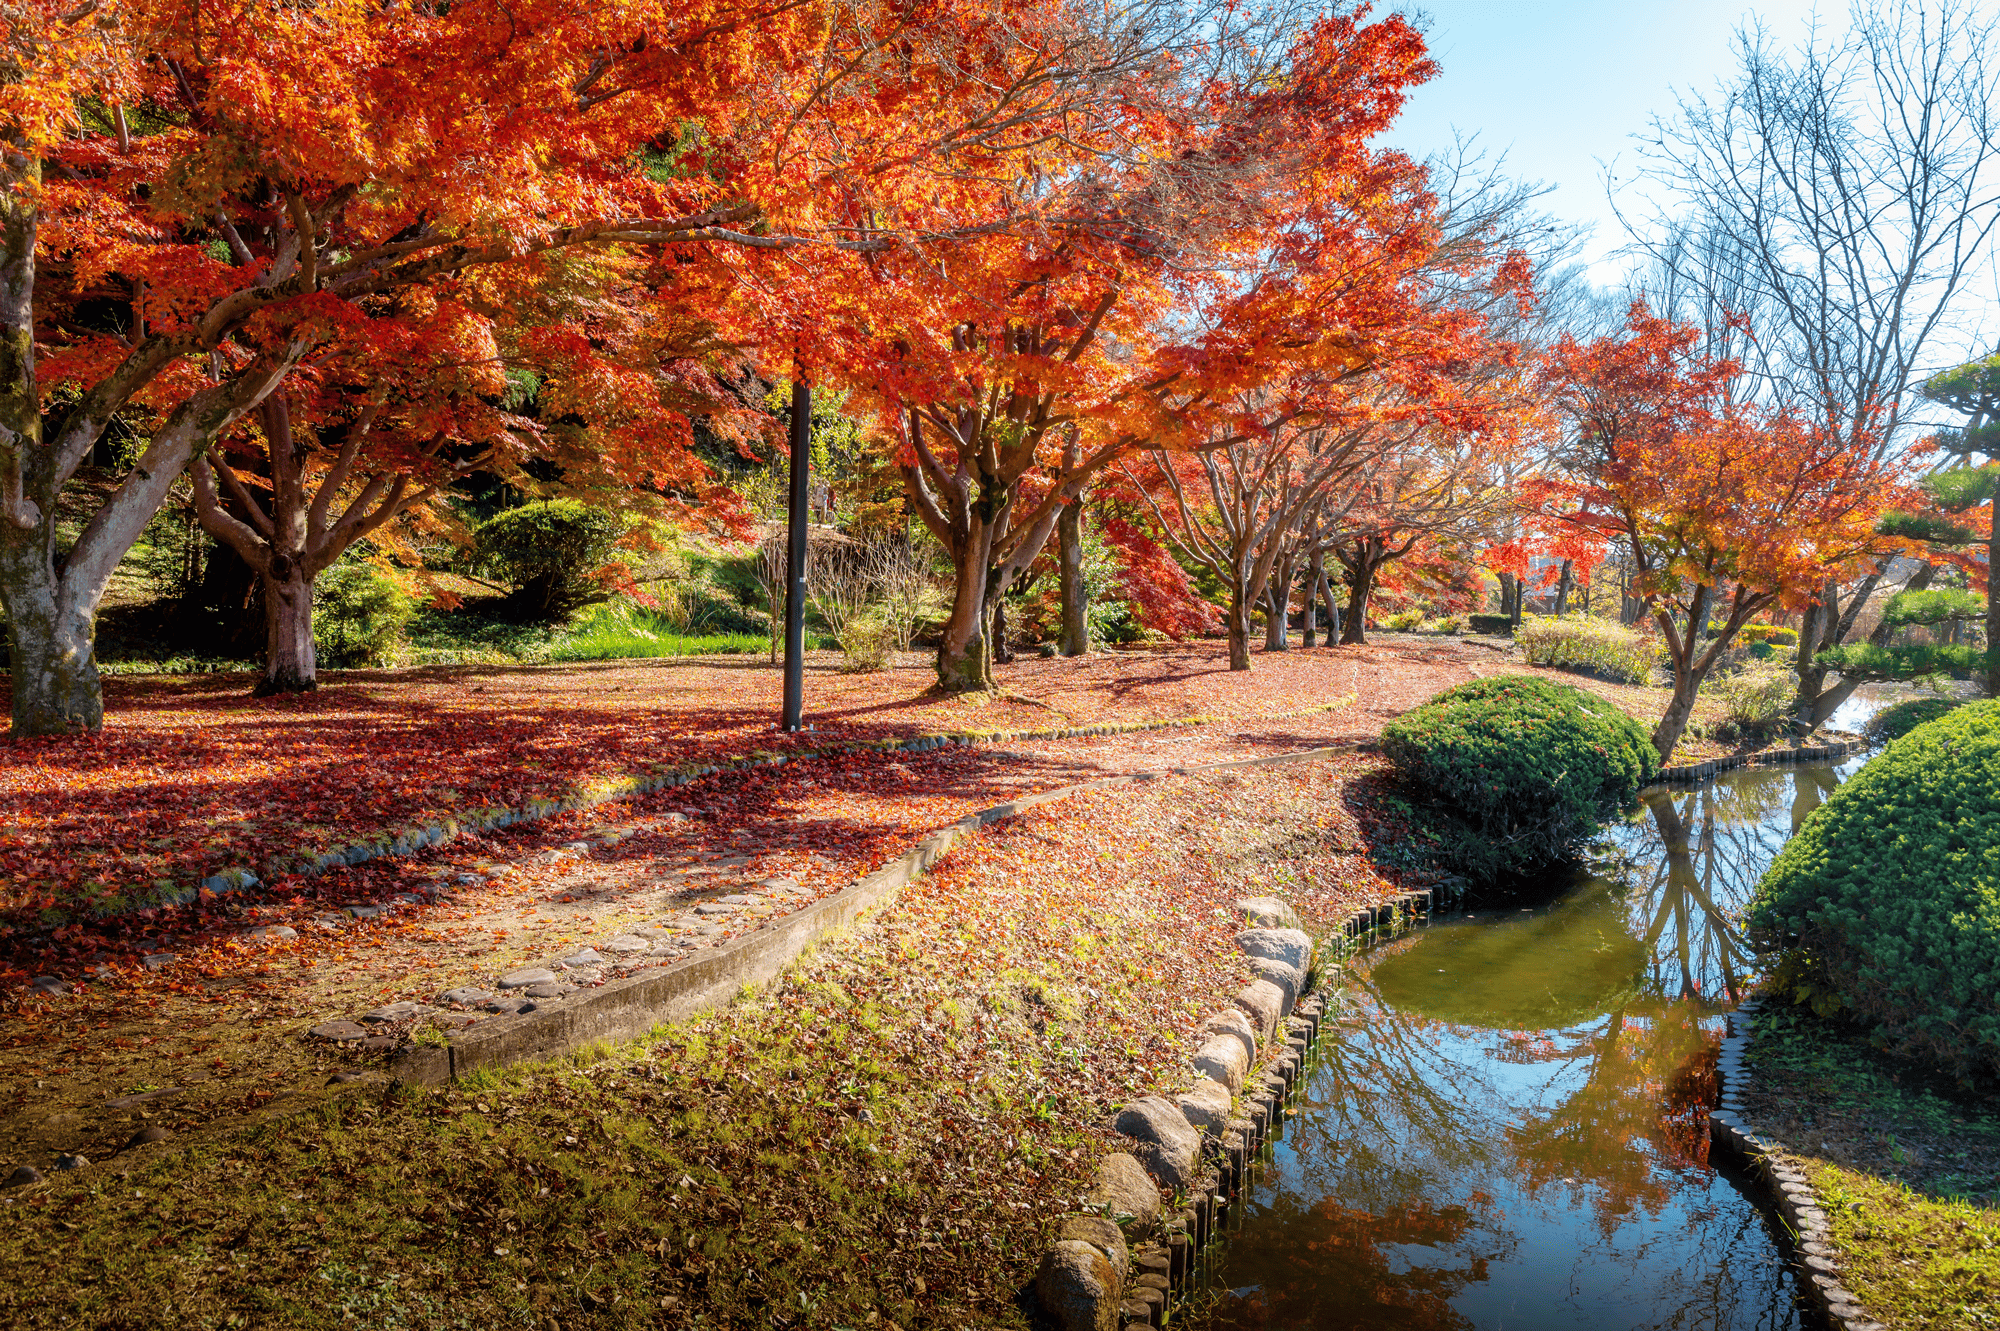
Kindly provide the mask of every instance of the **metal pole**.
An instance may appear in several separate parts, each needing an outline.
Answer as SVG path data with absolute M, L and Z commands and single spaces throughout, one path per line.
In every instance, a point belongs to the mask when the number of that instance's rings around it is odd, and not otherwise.
M 782 731 L 796 732 L 802 729 L 803 691 L 803 626 L 808 529 L 808 481 L 810 465 L 810 430 L 811 398 L 809 384 L 795 368 L 791 407 L 784 681 Z

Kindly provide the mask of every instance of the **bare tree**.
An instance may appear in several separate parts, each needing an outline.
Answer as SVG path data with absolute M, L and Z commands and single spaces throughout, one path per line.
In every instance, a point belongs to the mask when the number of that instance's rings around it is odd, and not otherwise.
M 1675 117 L 1657 122 L 1643 152 L 1651 173 L 1671 186 L 1660 217 L 1641 246 L 1654 270 L 1641 280 L 1659 305 L 1709 327 L 1718 353 L 1742 359 L 1758 391 L 1845 437 L 1886 450 L 1902 445 L 1913 386 L 1957 331 L 1951 322 L 1960 297 L 1988 266 L 2000 208 L 1996 171 L 1994 19 L 1969 0 L 1894 0 L 1886 5 L 1856 3 L 1848 33 L 1832 39 L 1815 26 L 1797 48 L 1785 51 L 1761 25 L 1738 33 L 1736 74 L 1710 97 L 1685 96 Z M 1853 679 L 1830 685 L 1816 655 L 1847 641 L 1888 568 L 1887 555 L 1871 573 L 1847 588 L 1828 582 L 1805 613 L 1797 660 L 1800 723 L 1822 724 L 1852 690 Z
M 1358 472 L 1380 437 L 1372 413 L 1347 428 L 1307 428 L 1294 421 L 1259 436 L 1187 456 L 1155 451 L 1149 475 L 1128 473 L 1173 548 L 1211 570 L 1229 589 L 1227 624 L 1230 670 L 1249 670 L 1250 618 L 1282 559 L 1295 558 L 1299 533 L 1322 507 L 1336 483 Z M 1277 597 L 1271 597 L 1277 633 L 1282 633 L 1284 611 Z M 1283 599 L 1289 600 L 1289 572 Z

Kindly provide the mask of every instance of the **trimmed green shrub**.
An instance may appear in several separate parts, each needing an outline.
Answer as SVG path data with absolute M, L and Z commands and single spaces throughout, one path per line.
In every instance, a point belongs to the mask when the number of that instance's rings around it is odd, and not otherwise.
M 375 567 L 358 562 L 337 564 L 322 571 L 313 582 L 313 638 L 318 662 L 331 667 L 350 667 L 390 663 L 416 611 L 415 600 Z
M 1878 742 L 1888 742 L 1899 738 L 1922 724 L 1935 720 L 1962 705 L 1966 700 L 1944 696 L 1935 696 L 1907 700 L 1885 708 L 1871 718 L 1866 727 L 1868 735 Z
M 1792 999 L 1808 1002 L 1824 1015 L 1837 1010 L 1873 1026 L 1896 1052 L 1932 1061 L 1962 1076 L 2000 1076 L 2000 700 L 1966 704 L 1903 735 L 1836 791 L 1781 851 L 1759 885 L 1748 916 L 1755 937 L 1789 949 L 1775 985 Z
M 1474 614 L 1469 616 L 1468 621 L 1471 631 L 1478 634 L 1497 635 L 1510 635 L 1514 629 L 1511 616 L 1494 614 Z
M 508 599 L 512 611 L 531 620 L 552 620 L 565 616 L 584 605 L 609 598 L 610 592 L 600 576 L 620 532 L 617 517 L 572 499 L 535 502 L 500 512 L 475 528 L 476 562 L 516 589 Z
M 1557 863 L 1595 832 L 1601 820 L 1627 805 L 1658 770 L 1658 758 L 1644 727 L 1612 703 L 1580 689 L 1530 676 L 1499 676 L 1456 686 L 1393 721 L 1383 732 L 1382 746 L 1408 784 L 1428 801 L 1437 820 L 1443 857 L 1454 868 L 1487 881 Z

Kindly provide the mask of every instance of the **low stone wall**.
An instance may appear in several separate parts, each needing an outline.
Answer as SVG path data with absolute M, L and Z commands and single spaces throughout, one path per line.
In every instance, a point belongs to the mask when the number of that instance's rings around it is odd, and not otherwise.
M 1655 786 L 1695 783 L 1727 771 L 1751 766 L 1780 765 L 1840 760 L 1863 749 L 1865 744 L 1857 740 L 1837 740 L 1818 744 L 1767 750 L 1662 769 L 1656 777 Z
M 901 858 L 831 895 L 723 944 L 694 953 L 654 953 L 652 941 L 624 934 L 599 941 L 610 957 L 586 947 L 592 964 L 579 967 L 577 954 L 492 978 L 492 989 L 458 987 L 439 994 L 435 1005 L 402 1004 L 321 1022 L 310 1030 L 312 1036 L 391 1055 L 391 1070 L 400 1081 L 436 1085 L 478 1069 L 558 1056 L 584 1045 L 640 1037 L 659 1025 L 688 1018 L 780 973 L 811 943 L 838 932 L 889 904 L 966 833 L 1073 794 L 1182 775 L 1325 760 L 1346 750 L 1319 748 L 1190 767 L 1130 773 L 1057 788 L 989 807 L 926 836 Z M 647 943 L 644 952 L 625 952 L 627 943 Z M 411 1042 L 420 1032 L 433 1043 Z
M 1321 941 L 1305 933 L 1290 905 L 1270 897 L 1239 902 L 1247 928 L 1233 940 L 1256 977 L 1202 1024 L 1200 1045 L 1191 1060 L 1195 1083 L 1188 1091 L 1146 1097 L 1118 1111 L 1113 1126 L 1134 1144 L 1102 1161 L 1082 1212 L 1064 1217 L 1038 1269 L 1034 1289 L 1042 1315 L 1061 1331 L 1136 1331 L 1165 1325 L 1175 1296 L 1195 1275 L 1205 1251 L 1220 1238 L 1278 1129 L 1286 1104 L 1299 1089 L 1329 1006 L 1325 981 L 1345 957 L 1381 932 L 1412 923 L 1431 908 L 1432 891 L 1414 891 L 1352 913 Z
M 1769 1192 L 1772 1206 L 1788 1230 L 1804 1290 L 1838 1331 L 1887 1331 L 1864 1311 L 1856 1297 L 1841 1284 L 1826 1217 L 1803 1174 L 1784 1161 L 1782 1141 L 1759 1130 L 1744 1118 L 1748 1044 L 1759 1000 L 1743 1002 L 1728 1018 L 1729 1030 L 1723 1042 L 1718 1067 L 1722 1093 L 1718 1108 L 1709 1115 L 1712 1146 L 1741 1158 Z

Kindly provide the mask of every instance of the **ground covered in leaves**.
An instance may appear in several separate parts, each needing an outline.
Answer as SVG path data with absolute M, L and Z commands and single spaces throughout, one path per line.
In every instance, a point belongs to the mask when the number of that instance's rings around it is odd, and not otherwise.
M 1106 1140 L 1106 1114 L 1134 1094 L 1188 1085 L 1196 1021 L 1242 982 L 1233 901 L 1245 892 L 1277 893 L 1322 919 L 1396 890 L 1409 832 L 1371 754 L 1235 772 L 1188 776 L 1082 794 L 1038 808 L 969 840 L 871 925 L 812 954 L 767 990 L 642 1042 L 435 1092 L 389 1092 L 374 1075 L 296 1113 L 192 1131 L 14 1193 L 0 1232 L 0 1317 L 10 1327 L 98 1326 L 1023 1326 L 1022 1294 L 1058 1213 L 1071 1203 Z
M 105 729 L 82 738 L 0 741 L 0 935 L 35 929 L 41 914 L 130 905 L 231 869 L 270 874 L 273 860 L 323 852 L 482 808 L 567 797 L 613 779 L 667 766 L 711 763 L 753 751 L 794 752 L 849 741 L 962 730 L 1011 731 L 1204 717 L 1230 724 L 1293 714 L 1339 695 L 1341 679 L 1386 657 L 1417 665 L 1484 660 L 1487 669 L 1522 668 L 1505 641 L 1386 635 L 1376 645 L 1259 654 L 1252 673 L 1230 673 L 1216 643 L 1199 642 L 1059 659 L 1024 658 L 1002 670 L 1002 694 L 968 699 L 934 693 L 928 660 L 909 655 L 884 672 L 851 675 L 815 659 L 807 684 L 809 735 L 774 734 L 781 678 L 762 658 L 660 660 L 566 665 L 329 672 L 316 693 L 252 701 L 247 675 L 108 678 Z M 1649 724 L 1664 707 L 1666 692 L 1533 669 L 1610 696 Z M 1680 761 L 1715 756 L 1722 748 L 1688 740 Z
M 1221 721 L 1169 730 L 900 754 L 860 753 L 757 772 L 718 775 L 672 791 L 452 842 L 439 848 L 310 877 L 278 877 L 254 893 L 61 928 L 0 931 L 0 1161 L 46 1166 L 60 1152 L 100 1159 L 147 1125 L 187 1131 L 305 1102 L 348 1057 L 300 1037 L 309 1026 L 403 999 L 431 1003 L 441 991 L 563 954 L 711 892 L 737 892 L 773 876 L 803 887 L 782 905 L 795 910 L 899 856 L 923 833 L 1007 798 L 1120 772 L 1169 769 L 1323 746 L 1366 747 L 1387 720 L 1456 682 L 1519 667 L 1495 649 L 1449 639 L 1400 638 L 1372 645 L 1261 656 L 1250 675 L 1207 672 L 1205 658 L 1171 652 L 1025 664 L 1071 668 L 1047 692 L 1099 701 L 1067 704 L 1070 721 L 1134 708 L 1148 694 L 1192 707 L 1199 689 Z M 577 840 L 609 822 L 638 829 L 614 848 L 573 849 Z M 61 978 L 72 990 L 47 997 L 16 987 L 37 974 Z M 711 941 L 722 941 L 771 918 L 763 908 L 732 919 Z M 537 688 L 568 687 L 557 672 L 514 671 Z M 162 820 L 173 810 L 160 788 L 135 793 Z M 404 769 L 400 751 L 365 774 L 379 782 Z M 882 681 L 829 676 L 830 686 L 886 688 Z M 295 939 L 256 939 L 257 928 L 295 930 Z M 183 810 L 182 830 L 199 827 L 199 805 Z M 392 750 L 410 732 L 386 726 Z M 394 695 L 385 674 L 365 686 Z M 986 724 L 988 711 L 950 702 Z M 349 921 L 339 910 L 387 912 Z M 235 697 L 228 706 L 250 714 L 254 705 Z
M 2000 1324 L 2000 1106 L 1988 1088 L 1967 1088 L 1876 1048 L 1866 1033 L 1798 1008 L 1767 1008 L 1756 1023 L 1751 1055 L 1754 1077 L 1747 1116 L 1797 1155 L 1830 1218 L 1843 1281 L 1872 1316 L 1897 1330 L 1957 1331 Z

